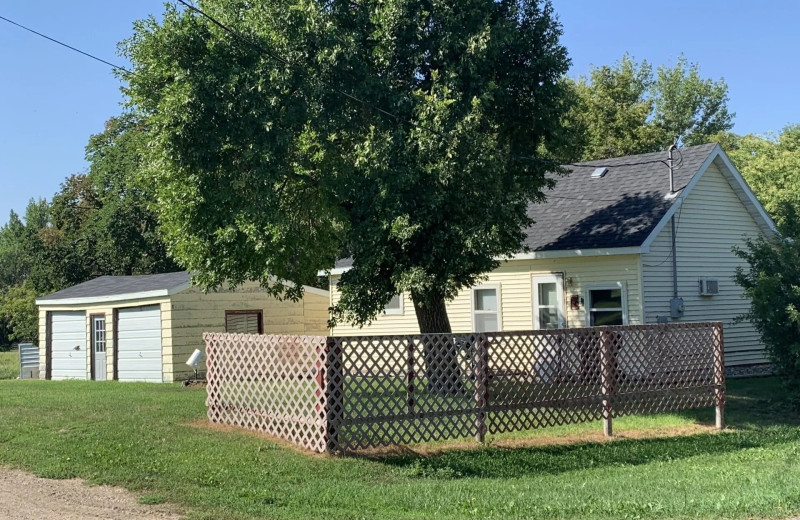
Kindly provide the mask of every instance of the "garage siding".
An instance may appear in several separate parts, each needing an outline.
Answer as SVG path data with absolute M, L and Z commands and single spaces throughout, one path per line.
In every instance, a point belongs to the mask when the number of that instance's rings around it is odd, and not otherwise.
M 235 290 L 205 293 L 197 289 L 189 289 L 167 297 L 110 302 L 87 305 L 40 305 L 39 310 L 40 351 L 40 377 L 45 379 L 46 341 L 46 316 L 48 311 L 60 312 L 67 311 L 78 311 L 83 315 L 87 355 L 90 335 L 90 314 L 106 314 L 107 360 L 108 380 L 113 377 L 117 352 L 116 338 L 123 342 L 131 340 L 130 333 L 125 331 L 115 331 L 114 312 L 116 308 L 124 317 L 126 308 L 158 305 L 160 309 L 161 339 L 161 371 L 157 380 L 167 382 L 182 380 L 194 374 L 185 362 L 196 348 L 204 348 L 202 333 L 208 331 L 225 331 L 225 310 L 259 310 L 263 312 L 264 334 L 295 334 L 326 335 L 329 300 L 327 292 L 307 292 L 303 300 L 299 302 L 281 302 L 269 296 L 255 284 L 248 284 Z M 122 380 L 156 380 L 153 369 L 147 377 L 136 377 L 132 372 L 141 371 L 141 363 L 130 357 L 123 344 L 122 358 L 128 357 L 128 369 L 124 358 L 117 361 L 118 378 Z M 86 355 L 83 378 L 88 379 L 91 373 L 90 356 Z M 151 332 L 149 341 L 154 345 L 155 335 Z
M 195 349 L 204 350 L 202 332 L 223 332 L 225 328 L 225 310 L 261 310 L 263 317 L 263 333 L 268 334 L 291 334 L 324 335 L 328 334 L 327 323 L 329 299 L 327 292 L 323 295 L 307 291 L 302 301 L 296 302 L 277 300 L 269 295 L 255 283 L 247 283 L 233 291 L 227 290 L 205 293 L 198 289 L 192 288 L 172 296 L 170 309 L 171 315 L 171 348 L 165 354 L 165 374 L 171 374 L 174 380 L 185 379 L 194 373 L 185 363 Z M 198 369 L 203 372 L 206 368 L 201 364 Z

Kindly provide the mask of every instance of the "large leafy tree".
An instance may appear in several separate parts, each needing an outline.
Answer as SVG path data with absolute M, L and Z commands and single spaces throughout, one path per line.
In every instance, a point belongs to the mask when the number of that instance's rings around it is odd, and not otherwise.
M 541 199 L 550 162 L 534 159 L 542 149 L 564 149 L 559 124 L 569 102 L 561 78 L 569 66 L 565 50 L 559 43 L 561 30 L 549 2 L 532 0 L 276 0 L 255 3 L 218 0 L 203 0 L 198 5 L 219 24 L 191 11 L 168 7 L 162 21 L 143 20 L 122 48 L 133 64 L 135 73 L 126 76 L 131 103 L 147 117 L 153 146 L 149 170 L 170 252 L 206 287 L 257 279 L 280 297 L 299 297 L 300 287 L 273 282 L 273 277 L 301 284 L 313 282 L 318 270 L 330 268 L 338 257 L 352 257 L 354 266 L 339 279 L 341 298 L 333 310 L 333 319 L 363 324 L 372 320 L 398 291 L 410 292 L 422 332 L 450 332 L 444 302 L 497 266 L 497 258 L 517 252 L 524 237 L 520 230 L 530 224 L 525 206 Z
M 777 224 L 782 227 L 790 223 L 786 218 L 788 206 L 796 212 L 800 212 L 800 125 L 790 125 L 777 135 L 768 134 L 763 136 L 750 134 L 743 136 L 728 134 L 719 136 L 718 140 L 722 143 L 731 159 Z
M 140 121 L 131 113 L 108 121 L 105 131 L 92 137 L 87 147 L 88 173 L 68 177 L 49 203 L 44 200 L 30 201 L 23 218 L 12 213 L 8 223 L 0 229 L 0 345 L 18 339 L 35 339 L 37 318 L 34 301 L 36 296 L 61 289 L 103 275 L 147 274 L 178 270 L 177 266 L 167 255 L 165 246 L 157 232 L 157 221 L 154 211 L 149 208 L 155 193 L 137 180 L 146 133 Z
M 90 166 L 87 178 L 100 202 L 100 207 L 91 213 L 84 232 L 87 241 L 92 244 L 94 268 L 96 273 L 115 275 L 149 274 L 174 271 L 178 269 L 176 263 L 168 256 L 165 245 L 159 233 L 157 216 L 153 207 L 155 193 L 152 187 L 142 181 L 139 174 L 144 150 L 147 145 L 147 127 L 136 114 L 127 113 L 107 121 L 105 131 L 91 137 L 86 148 L 86 156 Z
M 749 319 L 759 332 L 766 347 L 766 351 L 778 372 L 794 390 L 800 389 L 800 218 L 796 206 L 785 202 L 780 204 L 777 213 L 782 223 L 782 233 L 775 237 L 762 237 L 747 241 L 745 248 L 736 248 L 736 254 L 748 262 L 748 267 L 737 269 L 736 280 L 751 302 L 750 310 L 744 318 Z
M 586 160 L 598 159 L 664 150 L 674 142 L 689 145 L 703 144 L 712 140 L 716 134 L 732 129 L 733 114 L 728 111 L 728 88 L 723 79 L 715 81 L 701 76 L 699 67 L 681 56 L 674 67 L 661 66 L 655 71 L 647 61 L 638 62 L 627 54 L 613 66 L 604 66 L 593 69 L 588 78 L 581 78 L 572 85 L 578 99 L 568 118 L 571 125 L 582 132 L 582 138 L 574 143 L 581 148 L 580 156 Z

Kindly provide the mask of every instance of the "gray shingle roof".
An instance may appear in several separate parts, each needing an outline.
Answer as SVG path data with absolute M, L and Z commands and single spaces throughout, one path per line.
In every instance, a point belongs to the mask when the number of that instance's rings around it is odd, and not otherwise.
M 181 272 L 134 276 L 102 276 L 94 279 L 39 298 L 36 301 L 48 301 L 77 298 L 84 298 L 114 296 L 136 293 L 175 289 L 189 282 L 190 276 L 186 271 Z
M 546 192 L 547 202 L 529 205 L 528 214 L 534 221 L 534 225 L 527 229 L 525 245 L 534 251 L 619 248 L 640 246 L 676 200 L 664 198 L 669 191 L 669 177 L 667 165 L 659 161 L 666 161 L 667 153 L 663 151 L 653 153 L 580 163 L 565 168 L 571 173 L 566 176 L 554 176 L 557 182 L 555 189 Z M 717 145 L 712 143 L 680 149 L 675 155 L 674 185 L 679 193 L 698 172 L 701 166 Z M 590 174 L 599 166 L 608 167 L 608 172 L 601 178 L 593 179 Z M 349 258 L 336 261 L 336 268 L 349 267 L 354 262 Z
M 665 152 L 652 153 L 584 163 L 566 168 L 572 172 L 567 176 L 557 178 L 556 188 L 546 192 L 547 202 L 540 204 L 530 204 L 528 214 L 536 223 L 525 231 L 528 236 L 524 243 L 534 251 L 543 251 L 640 246 L 676 199 L 664 199 L 669 190 L 668 166 L 658 161 L 668 158 Z M 714 143 L 681 149 L 675 156 L 676 166 L 681 155 L 683 160 L 674 172 L 674 185 L 678 192 L 689 183 L 716 146 Z M 608 167 L 608 172 L 601 178 L 593 179 L 590 174 L 600 165 Z

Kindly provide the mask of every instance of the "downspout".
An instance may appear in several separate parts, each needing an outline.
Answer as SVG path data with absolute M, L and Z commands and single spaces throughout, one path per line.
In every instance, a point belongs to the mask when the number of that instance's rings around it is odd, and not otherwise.
M 678 299 L 678 278 L 677 269 L 676 246 L 676 236 L 675 216 L 673 215 L 671 219 L 671 236 L 672 258 L 673 284 L 673 298 Z

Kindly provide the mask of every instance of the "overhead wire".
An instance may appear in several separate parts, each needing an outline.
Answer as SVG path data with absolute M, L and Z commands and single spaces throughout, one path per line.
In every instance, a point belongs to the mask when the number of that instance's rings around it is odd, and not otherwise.
M 112 69 L 122 71 L 127 73 L 131 73 L 131 71 L 121 66 L 115 64 L 104 59 L 82 50 L 61 41 L 55 38 L 46 35 L 31 28 L 21 24 L 3 16 L 0 16 L 0 20 L 4 21 L 52 42 L 78 53 L 111 67 Z
M 563 167 L 597 168 L 602 167 L 612 168 L 644 165 L 658 163 L 667 164 L 666 160 L 658 159 L 619 163 L 605 163 L 601 160 L 582 163 L 563 163 L 550 159 L 528 156 L 506 152 L 503 154 L 516 159 L 526 161 L 544 163 L 554 168 Z M 269 57 L 288 67 L 296 67 L 290 61 L 271 51 L 263 45 L 244 36 L 199 8 L 184 0 L 176 0 L 181 4 L 205 18 L 236 39 L 256 48 Z M 129 76 L 136 76 L 137 72 L 111 62 L 5 17 L 0 15 L 0 19 L 40 37 L 106 65 Z M 344 90 L 328 84 L 327 88 L 334 92 L 397 121 L 403 120 L 400 116 Z M 418 129 L 443 138 L 450 137 L 446 133 L 412 121 L 407 122 Z M 603 200 L 614 201 L 611 199 L 591 199 L 583 197 L 576 200 Z M 571 197 L 550 195 L 551 197 L 569 199 Z M 682 154 L 681 161 L 677 168 L 682 164 Z

